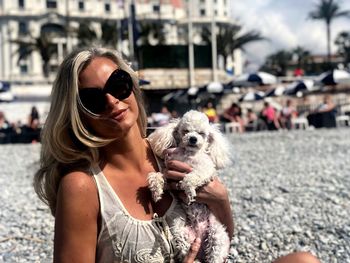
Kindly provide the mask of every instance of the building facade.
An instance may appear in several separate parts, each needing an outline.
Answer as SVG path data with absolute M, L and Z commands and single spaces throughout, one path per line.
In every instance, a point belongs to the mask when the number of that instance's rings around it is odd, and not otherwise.
M 130 23 L 128 23 L 132 11 L 130 7 L 133 2 L 136 8 L 136 21 L 157 21 L 164 25 L 165 45 L 186 44 L 188 36 L 182 32 L 188 22 L 188 8 L 192 7 L 191 12 L 191 21 L 195 24 L 211 23 L 213 18 L 217 22 L 225 23 L 230 21 L 228 11 L 228 0 L 130 0 L 126 1 L 118 0 L 0 0 L 0 80 L 5 80 L 14 83 L 36 83 L 52 81 L 58 66 L 67 53 L 80 44 L 77 34 L 80 25 L 86 23 L 96 32 L 97 40 L 102 36 L 101 23 L 105 21 L 115 23 L 116 29 L 119 33 L 126 22 L 130 33 Z M 34 44 L 43 33 L 50 35 L 50 48 L 54 48 L 56 52 L 49 60 L 49 74 L 45 77 L 42 57 L 38 51 L 31 52 L 26 56 L 22 56 L 25 50 L 20 41 Z M 119 34 L 118 38 L 113 47 L 130 56 L 130 37 L 126 38 Z M 200 34 L 194 29 L 193 42 L 200 42 Z

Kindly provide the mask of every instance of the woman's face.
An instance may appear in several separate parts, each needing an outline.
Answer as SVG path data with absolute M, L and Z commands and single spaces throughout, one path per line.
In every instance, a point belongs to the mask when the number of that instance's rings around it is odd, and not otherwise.
M 137 120 L 139 112 L 136 100 L 133 93 L 125 99 L 119 100 L 108 93 L 106 93 L 106 110 L 101 114 L 103 118 L 94 118 L 89 115 L 84 113 L 83 119 L 92 133 L 98 136 L 109 139 L 118 139 L 125 135 L 132 127 L 137 128 Z M 100 88 L 102 89 L 110 76 L 118 67 L 112 60 L 104 57 L 99 57 L 93 59 L 90 63 L 79 75 L 79 89 Z M 115 87 L 117 90 L 118 86 Z

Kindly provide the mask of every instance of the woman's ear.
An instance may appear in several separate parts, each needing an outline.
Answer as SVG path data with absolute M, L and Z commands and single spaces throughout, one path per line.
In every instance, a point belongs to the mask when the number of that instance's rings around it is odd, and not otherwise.
M 148 140 L 150 142 L 152 149 L 156 155 L 163 159 L 164 159 L 164 150 L 170 148 L 177 146 L 176 141 L 174 135 L 176 128 L 177 125 L 179 121 L 177 118 L 166 125 L 158 128 L 152 133 L 149 135 Z

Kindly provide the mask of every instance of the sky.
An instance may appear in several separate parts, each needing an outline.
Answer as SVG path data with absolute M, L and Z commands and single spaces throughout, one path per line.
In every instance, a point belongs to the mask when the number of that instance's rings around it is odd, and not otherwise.
M 259 65 L 263 63 L 266 56 L 282 49 L 289 50 L 299 46 L 308 50 L 313 54 L 318 55 L 327 54 L 326 28 L 324 20 L 313 20 L 308 18 L 308 15 L 315 7 L 318 0 L 232 0 L 231 13 L 234 20 L 241 24 L 244 30 L 258 30 L 264 36 L 270 40 L 248 44 L 245 48 L 245 56 L 249 63 L 248 70 L 255 70 Z M 331 23 L 332 43 L 334 41 L 338 33 L 342 31 L 350 31 L 350 18 L 345 17 L 336 19 Z M 350 10 L 350 0 L 337 0 L 342 10 Z M 336 48 L 333 43 L 332 47 L 332 53 L 336 52 Z

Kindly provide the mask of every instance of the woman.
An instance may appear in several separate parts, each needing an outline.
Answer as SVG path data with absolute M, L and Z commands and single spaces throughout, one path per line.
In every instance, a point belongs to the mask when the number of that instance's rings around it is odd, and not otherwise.
M 48 204 L 55 219 L 54 262 L 167 262 L 173 257 L 173 245 L 168 231 L 172 225 L 172 218 L 185 215 L 179 201 L 168 192 L 160 202 L 154 203 L 147 187 L 147 173 L 159 170 L 157 162 L 145 138 L 146 117 L 137 83 L 136 75 L 115 52 L 99 48 L 94 48 L 75 52 L 68 56 L 61 65 L 53 87 L 51 107 L 42 133 L 42 144 L 41 167 L 35 177 L 35 188 L 40 197 Z M 226 188 L 217 180 L 198 192 L 198 201 L 206 202 L 232 235 L 233 227 L 231 212 Z M 191 168 L 184 163 L 168 162 L 166 175 L 173 180 L 180 180 Z M 197 239 L 185 261 L 192 262 L 199 244 Z
M 180 204 L 174 194 L 166 193 L 160 202 L 154 203 L 148 189 L 147 174 L 159 169 L 151 148 L 145 138 L 146 117 L 135 74 L 115 52 L 100 48 L 92 48 L 73 52 L 63 61 L 53 86 L 51 108 L 44 127 L 42 137 L 41 169 L 36 173 L 34 185 L 39 197 L 47 203 L 55 217 L 54 262 L 172 262 L 173 246 L 171 238 L 171 228 L 174 217 L 185 216 Z M 233 225 L 227 190 L 217 179 L 197 191 L 197 201 L 205 203 L 227 228 L 228 233 L 232 236 Z M 180 180 L 192 169 L 185 164 L 169 160 L 165 174 L 171 180 Z M 197 239 L 192 245 L 191 250 L 183 262 L 193 262 L 201 242 Z

